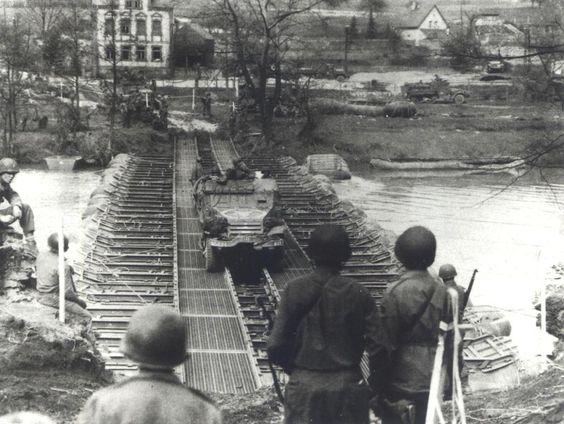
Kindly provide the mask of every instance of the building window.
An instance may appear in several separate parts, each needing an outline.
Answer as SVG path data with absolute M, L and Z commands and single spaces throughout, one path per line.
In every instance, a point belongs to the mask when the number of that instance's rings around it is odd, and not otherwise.
M 141 36 L 145 36 L 146 34 L 146 20 L 143 18 L 137 18 L 136 21 L 136 35 Z
M 142 1 L 140 0 L 126 0 L 125 5 L 126 8 L 142 9 Z
M 110 35 L 113 33 L 114 29 L 114 19 L 111 17 L 107 18 L 106 17 L 104 24 L 104 34 L 106 35 Z
M 136 60 L 139 61 L 146 61 L 146 50 L 145 46 L 137 46 L 136 49 Z
M 153 46 L 152 49 L 152 61 L 154 62 L 158 62 L 162 61 L 162 50 L 161 46 Z
M 115 57 L 115 51 L 113 46 L 106 46 L 105 49 L 105 58 L 108 60 L 113 60 Z
M 126 35 L 130 34 L 131 26 L 131 22 L 129 18 L 122 18 L 120 21 L 120 30 L 121 34 L 126 34 Z
M 121 60 L 126 61 L 130 61 L 131 59 L 131 46 L 127 45 L 123 45 L 122 47 L 121 45 Z
M 155 36 L 162 36 L 162 23 L 160 19 L 161 18 L 153 18 L 152 23 L 152 35 Z

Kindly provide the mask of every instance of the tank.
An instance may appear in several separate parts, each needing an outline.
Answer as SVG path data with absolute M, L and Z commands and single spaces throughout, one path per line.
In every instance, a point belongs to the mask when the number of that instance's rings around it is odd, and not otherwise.
M 194 192 L 196 207 L 203 232 L 201 242 L 206 268 L 210 272 L 219 271 L 225 266 L 238 268 L 243 267 L 259 270 L 266 266 L 275 271 L 281 268 L 284 255 L 284 240 L 285 226 L 277 206 L 278 189 L 275 181 L 269 178 L 257 179 L 226 179 L 215 177 L 203 177 L 196 182 Z

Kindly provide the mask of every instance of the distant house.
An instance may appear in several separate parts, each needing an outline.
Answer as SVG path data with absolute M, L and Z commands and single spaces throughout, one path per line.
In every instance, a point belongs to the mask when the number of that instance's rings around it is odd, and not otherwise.
M 106 73 L 112 65 L 112 57 L 117 57 L 119 68 L 138 69 L 150 74 L 167 74 L 171 65 L 171 45 L 174 17 L 174 9 L 169 0 L 95 0 L 97 24 L 96 29 L 97 68 L 99 73 Z M 115 43 L 113 39 L 112 33 L 115 33 Z
M 202 66 L 208 67 L 212 65 L 214 57 L 215 45 L 214 37 L 207 31 L 199 25 L 186 18 L 176 18 L 176 27 L 174 41 L 174 47 L 173 62 L 175 67 L 182 67 L 191 68 L 198 64 Z
M 474 32 L 480 43 L 483 52 L 487 54 L 505 56 L 503 57 L 514 56 L 521 56 L 524 52 L 524 33 L 514 24 L 506 20 L 498 13 L 486 13 L 477 15 L 472 18 Z
M 417 45 L 421 45 L 423 41 L 436 41 L 445 37 L 449 32 L 449 26 L 445 18 L 436 5 L 432 6 L 431 9 L 425 9 L 419 8 L 415 2 L 414 6 L 408 11 L 399 16 L 392 18 L 393 26 L 404 41 Z

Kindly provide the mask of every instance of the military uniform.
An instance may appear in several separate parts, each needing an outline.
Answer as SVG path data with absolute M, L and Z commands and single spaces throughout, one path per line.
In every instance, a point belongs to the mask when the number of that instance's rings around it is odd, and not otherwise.
M 59 304 L 59 283 L 58 254 L 51 251 L 46 251 L 39 254 L 36 260 L 36 273 L 37 283 L 36 288 L 39 293 L 38 301 L 43 305 L 58 308 Z M 82 300 L 80 300 L 76 293 L 72 276 L 71 267 L 65 263 L 65 310 L 83 318 L 91 319 L 91 314 L 81 306 Z
M 22 213 L 21 217 L 19 218 L 19 222 L 24 234 L 33 233 L 35 230 L 34 217 L 33 212 L 29 205 L 23 203 L 18 193 L 13 190 L 9 184 L 0 181 L 0 203 L 4 200 L 10 203 L 10 207 L 4 209 L 0 209 L 0 215 L 13 215 L 13 207 L 19 207 Z M 0 223 L 0 229 L 7 225 Z
M 381 386 L 378 391 L 389 401 L 394 402 L 405 399 L 414 403 L 416 412 L 415 422 L 424 424 L 434 360 L 439 334 L 439 323 L 445 316 L 447 296 L 445 285 L 426 270 L 409 270 L 395 283 L 386 290 L 381 306 L 381 318 L 385 336 L 380 339 L 386 342 L 378 347 L 375 355 L 380 364 L 379 371 Z M 393 415 L 384 410 L 381 418 L 384 424 L 395 424 L 401 422 Z
M 371 353 L 376 332 L 376 305 L 367 291 L 352 280 L 336 274 L 327 275 L 318 269 L 310 274 L 290 282 L 284 291 L 273 330 L 268 342 L 268 353 L 273 362 L 283 367 L 290 375 L 285 394 L 285 423 L 368 423 L 368 408 L 369 390 L 363 381 L 359 366 L 364 349 Z
M 140 371 L 138 375 L 97 392 L 88 400 L 78 418 L 78 424 L 181 424 L 192 423 L 221 424 L 222 420 L 221 413 L 211 400 L 195 390 L 183 386 L 176 376 L 172 372 Z

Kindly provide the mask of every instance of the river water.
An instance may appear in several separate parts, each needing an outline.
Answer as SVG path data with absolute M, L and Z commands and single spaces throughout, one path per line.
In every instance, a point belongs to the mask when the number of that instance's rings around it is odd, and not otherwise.
M 472 295 L 472 303 L 491 305 L 506 310 L 513 324 L 513 337 L 521 349 L 535 353 L 539 344 L 534 322 L 536 316 L 531 304 L 552 265 L 564 260 L 564 170 L 550 176 L 551 186 L 546 185 L 538 176 L 528 176 L 508 187 L 514 177 L 505 174 L 485 175 L 465 175 L 443 172 L 437 174 L 379 173 L 374 171 L 355 176 L 349 181 L 334 183 L 340 198 L 352 201 L 366 212 L 370 221 L 398 234 L 412 225 L 425 225 L 437 235 L 438 248 L 435 272 L 442 263 L 451 262 L 459 271 L 458 282 L 466 287 L 474 268 L 479 270 Z M 71 260 L 75 258 L 81 237 L 81 215 L 85 208 L 90 194 L 99 183 L 101 171 L 49 172 L 41 169 L 25 168 L 17 176 L 12 186 L 35 211 L 37 228 L 36 235 L 39 249 L 46 249 L 47 236 L 57 230 L 62 215 L 66 233 L 70 235 L 71 245 L 68 255 Z
M 448 172 L 430 173 L 384 173 L 372 171 L 334 185 L 341 199 L 349 200 L 367 212 L 368 220 L 398 234 L 413 225 L 424 225 L 434 232 L 438 241 L 437 257 L 433 268 L 436 272 L 441 264 L 452 263 L 457 267 L 459 284 L 467 286 L 474 268 L 478 270 L 471 298 L 474 305 L 492 305 L 506 311 L 512 323 L 514 339 L 523 352 L 534 353 L 540 345 L 535 342 L 541 337 L 535 329 L 535 312 L 532 308 L 532 303 L 541 286 L 550 276 L 551 265 L 564 261 L 564 172 L 554 172 L 548 176 L 551 185 L 546 184 L 540 175 L 528 175 L 513 183 L 515 177 L 507 174 L 469 175 Z
M 72 260 L 76 258 L 82 235 L 81 228 L 81 214 L 85 210 L 90 194 L 99 184 L 101 172 L 93 170 L 69 172 L 57 172 L 34 168 L 23 168 L 13 181 L 12 186 L 20 195 L 25 203 L 29 203 L 34 211 L 36 224 L 36 238 L 39 250 L 47 249 L 46 239 L 52 233 L 58 231 L 62 217 L 65 231 L 71 242 L 67 256 Z

